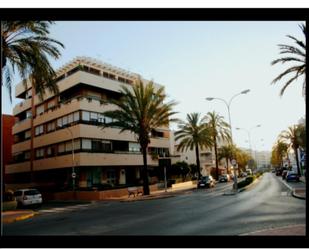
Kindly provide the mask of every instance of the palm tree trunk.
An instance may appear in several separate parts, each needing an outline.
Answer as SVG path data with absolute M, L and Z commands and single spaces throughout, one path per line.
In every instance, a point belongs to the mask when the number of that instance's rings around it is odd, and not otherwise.
M 294 149 L 295 157 L 296 158 L 297 172 L 298 175 L 301 176 L 300 168 L 298 154 L 297 148 L 298 149 L 297 147 L 292 148 Z
M 214 143 L 215 155 L 216 169 L 216 180 L 218 180 L 219 173 L 218 164 L 217 151 L 217 147 L 216 138 L 214 135 L 213 139 Z
M 197 169 L 198 175 L 198 179 L 202 178 L 201 177 L 200 166 L 199 154 L 199 150 L 198 145 L 195 145 L 196 159 Z
M 226 157 L 226 163 L 227 167 L 226 165 L 227 169 L 227 174 L 229 174 L 228 165 L 228 157 Z
M 143 191 L 144 195 L 149 195 L 150 193 L 149 186 L 148 175 L 147 158 L 147 146 L 143 146 L 142 148 L 143 158 Z

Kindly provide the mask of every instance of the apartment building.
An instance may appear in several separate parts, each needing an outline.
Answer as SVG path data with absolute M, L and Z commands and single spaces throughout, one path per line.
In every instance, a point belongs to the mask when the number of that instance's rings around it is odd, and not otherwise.
M 120 129 L 116 127 L 102 129 L 100 124 L 112 121 L 103 115 L 103 111 L 112 110 L 116 107 L 109 104 L 109 99 L 119 99 L 121 95 L 120 90 L 122 86 L 132 87 L 139 75 L 88 57 L 78 57 L 57 70 L 57 76 L 56 80 L 59 88 L 59 94 L 55 95 L 49 92 L 44 95 L 42 102 L 36 94 L 28 81 L 26 90 L 22 82 L 16 86 L 15 96 L 24 100 L 14 107 L 13 114 L 18 120 L 13 128 L 14 142 L 12 149 L 14 163 L 6 165 L 6 172 L 14 177 L 15 183 L 24 183 L 49 184 L 54 187 L 67 188 L 72 185 L 72 175 L 75 180 L 76 187 L 83 188 L 89 188 L 102 184 L 120 185 L 129 184 L 138 184 L 141 180 L 141 169 L 143 164 L 142 155 L 135 135 L 129 132 L 120 133 Z M 150 170 L 158 166 L 158 159 L 155 155 L 169 154 L 169 127 L 164 127 L 152 131 L 147 159 Z M 150 81 L 142 79 L 145 84 Z M 155 83 L 155 88 L 161 86 Z M 73 170 L 77 178 L 72 174 Z

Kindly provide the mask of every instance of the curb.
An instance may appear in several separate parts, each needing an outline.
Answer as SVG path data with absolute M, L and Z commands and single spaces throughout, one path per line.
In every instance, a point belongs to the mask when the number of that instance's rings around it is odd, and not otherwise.
M 287 188 L 291 190 L 293 198 L 294 197 L 300 199 L 306 199 L 306 197 L 301 196 L 295 193 L 295 188 L 293 188 L 285 182 L 282 180 L 280 180 Z
M 14 222 L 24 220 L 32 217 L 37 213 L 32 212 L 32 213 L 19 216 L 18 216 L 14 218 L 7 218 L 7 219 L 3 217 L 2 217 L 3 219 L 3 223 L 8 224 L 8 223 L 12 223 Z
M 295 191 L 295 189 L 293 189 L 292 194 L 292 196 L 296 198 L 305 200 L 307 198 L 296 194 Z

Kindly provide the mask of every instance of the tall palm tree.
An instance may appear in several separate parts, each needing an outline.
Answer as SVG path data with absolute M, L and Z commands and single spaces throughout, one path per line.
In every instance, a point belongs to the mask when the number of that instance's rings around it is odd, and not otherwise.
M 179 130 L 175 132 L 175 141 L 181 140 L 177 147 L 177 151 L 182 151 L 190 149 L 191 150 L 195 149 L 198 178 L 199 180 L 201 177 L 200 163 L 199 154 L 200 156 L 199 150 L 205 148 L 210 148 L 212 145 L 212 140 L 210 131 L 209 127 L 205 122 L 204 118 L 201 119 L 199 113 L 192 113 L 187 115 L 186 122 L 181 121 L 178 126 Z
M 122 96 L 120 100 L 110 100 L 111 104 L 114 104 L 117 109 L 112 111 L 107 111 L 102 114 L 113 119 L 113 121 L 109 123 L 103 124 L 103 128 L 108 127 L 120 127 L 120 132 L 129 131 L 135 134 L 140 145 L 143 157 L 143 185 L 144 195 L 149 195 L 148 173 L 147 158 L 147 151 L 150 140 L 151 131 L 156 128 L 164 126 L 168 126 L 171 121 L 175 121 L 175 119 L 170 119 L 171 116 L 175 114 L 172 109 L 177 102 L 171 101 L 165 104 L 166 96 L 164 92 L 164 87 L 161 87 L 156 91 L 153 82 L 149 82 L 146 86 L 141 79 L 138 79 L 131 89 L 125 86 L 122 86 L 121 91 Z
M 280 139 L 287 142 L 287 143 L 293 150 L 295 155 L 297 167 L 298 175 L 300 175 L 299 160 L 297 151 L 300 146 L 301 142 L 302 141 L 300 136 L 302 127 L 301 125 L 295 125 L 288 127 L 288 130 L 282 131 L 280 135 L 279 136 Z
M 305 97 L 306 83 L 306 29 L 306 25 L 301 23 L 300 27 L 304 35 L 304 41 L 298 39 L 292 36 L 286 35 L 295 42 L 297 46 L 279 44 L 280 54 L 288 54 L 287 56 L 275 60 L 271 62 L 271 65 L 274 65 L 278 63 L 282 63 L 283 64 L 287 62 L 293 62 L 293 65 L 292 65 L 272 81 L 272 84 L 274 84 L 281 80 L 285 76 L 290 75 L 290 73 L 296 73 L 287 81 L 286 81 L 283 87 L 280 92 L 280 96 L 282 96 L 287 87 L 293 82 L 297 80 L 299 76 L 304 76 L 303 87 L 303 91 L 302 93 Z
M 208 112 L 207 115 L 207 121 L 211 131 L 211 134 L 213 142 L 215 154 L 216 168 L 216 178 L 218 181 L 219 174 L 217 149 L 218 141 L 224 141 L 231 142 L 231 138 L 229 124 L 227 123 L 223 120 L 223 116 L 221 116 L 214 111 L 212 112 Z
M 235 150 L 235 146 L 234 146 L 230 144 L 229 145 L 225 145 L 219 148 L 218 151 L 218 159 L 220 160 L 224 158 L 225 158 L 227 167 L 227 173 L 229 174 L 228 162 L 233 159 L 234 152 Z
M 58 93 L 58 88 L 54 80 L 56 75 L 48 59 L 48 56 L 57 59 L 61 56 L 60 52 L 57 46 L 64 47 L 64 45 L 58 41 L 48 37 L 49 33 L 49 26 L 54 22 L 48 21 L 1 21 L 1 40 L 2 38 L 1 49 L 2 53 L 1 57 L 2 78 L 2 85 L 5 85 L 8 90 L 11 102 L 12 100 L 12 76 L 16 68 L 25 86 L 28 78 L 30 79 L 35 91 L 40 96 L 41 100 L 46 89 L 48 89 L 53 93 Z

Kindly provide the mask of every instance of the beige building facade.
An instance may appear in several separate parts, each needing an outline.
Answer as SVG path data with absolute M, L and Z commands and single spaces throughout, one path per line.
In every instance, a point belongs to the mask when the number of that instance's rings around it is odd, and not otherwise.
M 35 93 L 28 81 L 26 89 L 22 83 L 16 86 L 15 96 L 24 100 L 13 108 L 13 114 L 18 120 L 13 128 L 14 143 L 12 147 L 12 152 L 14 163 L 6 165 L 6 173 L 11 174 L 17 183 L 35 182 L 54 185 L 55 187 L 66 188 L 72 185 L 72 172 L 74 171 L 76 175 L 75 181 L 76 187 L 87 188 L 106 184 L 114 186 L 118 185 L 135 184 L 141 182 L 141 172 L 143 161 L 136 135 L 129 132 L 120 133 L 120 129 L 116 127 L 102 129 L 102 124 L 112 121 L 101 113 L 109 110 L 114 110 L 115 106 L 109 104 L 109 99 L 118 99 L 122 96 L 120 92 L 122 85 L 131 88 L 135 81 L 141 76 L 103 62 L 87 57 L 78 57 L 57 70 L 57 82 L 59 89 L 58 96 L 47 91 L 42 101 Z M 164 127 L 152 131 L 147 159 L 150 169 L 158 166 L 158 161 L 156 155 L 169 154 L 169 127 Z M 142 79 L 146 85 L 149 81 Z M 154 88 L 161 87 L 157 83 Z

